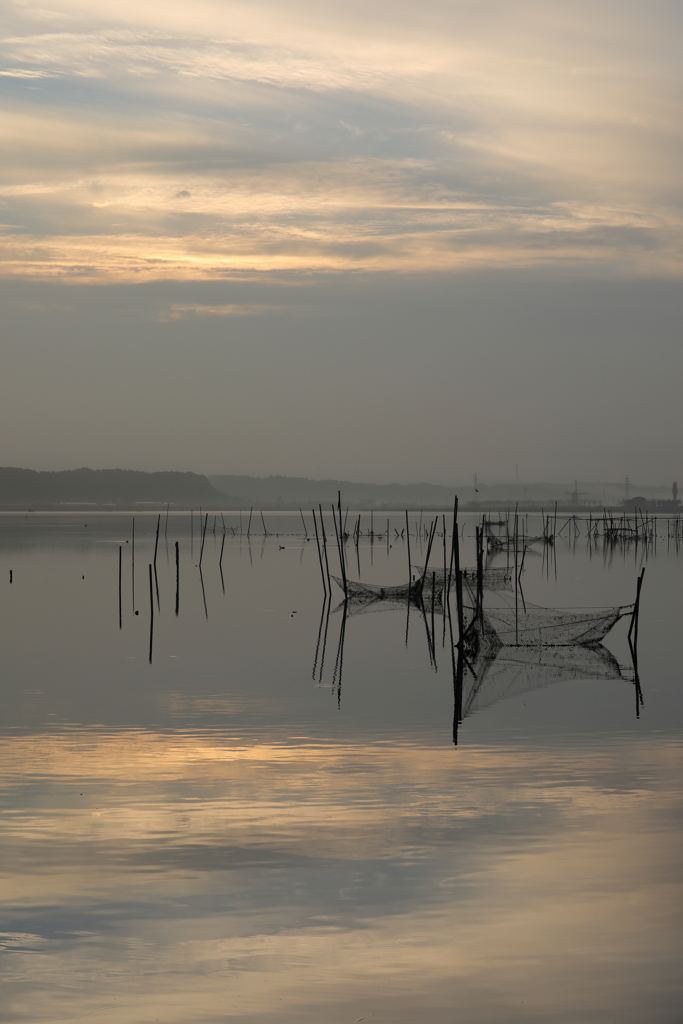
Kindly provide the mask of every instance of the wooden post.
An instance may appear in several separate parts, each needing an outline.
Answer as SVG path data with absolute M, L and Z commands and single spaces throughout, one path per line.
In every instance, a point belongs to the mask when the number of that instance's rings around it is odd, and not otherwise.
M 205 517 L 205 521 L 202 534 L 201 550 L 200 551 L 199 566 L 201 569 L 202 562 L 205 539 L 206 530 L 208 522 L 208 512 Z
M 122 629 L 122 547 L 120 544 L 119 547 L 118 574 L 118 597 L 119 619 L 119 628 Z M 10 583 L 11 581 L 11 573 L 10 575 Z
M 434 650 L 435 648 L 435 642 L 434 638 L 435 634 L 435 604 L 436 574 L 434 570 L 432 573 L 432 584 L 431 607 L 432 644 Z M 446 604 L 444 599 L 443 608 L 444 621 L 445 621 L 446 611 Z
M 329 562 L 327 553 L 326 534 L 324 524 L 322 509 L 321 505 L 319 503 L 319 510 L 321 527 L 323 551 L 325 562 L 329 592 L 331 596 L 331 581 L 329 567 Z
M 518 559 L 518 516 L 515 512 L 514 529 L 514 561 L 515 583 L 515 644 L 518 645 Z
M 637 650 L 638 634 L 639 606 L 641 589 L 645 571 L 645 568 L 643 568 L 637 582 L 636 600 L 635 601 L 628 634 L 628 639 L 631 643 L 631 635 L 634 634 L 633 647 Z
M 160 611 L 159 589 L 158 584 L 157 569 L 156 565 L 157 561 L 158 546 L 160 525 L 160 515 L 159 513 L 158 518 L 156 533 L 154 555 L 153 565 L 155 582 L 157 600 L 157 604 Z
M 456 494 L 454 505 L 453 548 L 453 554 L 456 584 L 456 595 L 458 630 L 458 647 L 461 647 L 464 639 L 463 591 L 462 590 L 462 577 L 460 563 L 458 522 L 458 498 Z
M 410 540 L 409 530 L 408 513 L 406 509 L 405 513 L 406 527 L 407 551 L 408 556 L 409 576 L 409 590 L 412 582 L 412 568 L 411 563 Z
M 334 506 L 332 505 L 333 519 L 338 549 L 343 587 L 346 600 L 347 597 L 347 585 L 345 569 L 345 563 L 341 540 L 339 534 Z M 341 519 L 340 521 L 340 527 L 341 525 Z
M 175 611 L 175 615 L 178 616 L 179 610 L 179 544 L 177 540 L 175 543 L 176 577 L 176 592 Z
M 150 631 L 149 654 L 149 663 L 152 664 L 153 642 L 154 608 L 153 582 L 152 581 L 152 565 L 150 562 L 149 567 L 149 586 L 150 608 Z
M 315 510 L 312 510 L 313 519 L 315 530 L 316 542 L 318 553 L 324 592 L 325 596 L 327 593 L 327 589 L 325 579 L 325 573 L 323 565 L 323 561 L 321 547 L 316 518 Z
M 158 514 L 158 518 L 156 532 L 154 554 L 153 565 L 156 570 L 156 563 L 158 550 L 158 546 L 160 525 L 160 514 Z

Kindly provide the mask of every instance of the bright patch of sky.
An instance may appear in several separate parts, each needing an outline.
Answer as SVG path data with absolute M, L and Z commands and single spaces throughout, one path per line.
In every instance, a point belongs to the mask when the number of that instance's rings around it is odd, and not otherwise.
M 23 0 L 5 6 L 0 89 L 4 97 L 0 199 L 5 274 L 90 280 L 215 279 L 267 271 L 452 271 L 460 268 L 589 263 L 621 273 L 679 275 L 681 268 L 679 61 L 680 9 L 671 3 L 506 2 L 344 3 L 127 2 L 62 0 L 43 9 Z

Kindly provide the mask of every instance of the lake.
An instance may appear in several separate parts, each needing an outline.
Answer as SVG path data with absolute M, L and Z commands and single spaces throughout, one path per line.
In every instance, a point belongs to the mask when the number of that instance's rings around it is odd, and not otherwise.
M 606 655 L 574 672 L 562 651 L 482 686 L 454 726 L 453 660 L 449 631 L 441 613 L 398 607 L 360 609 L 344 616 L 341 589 L 326 608 L 312 518 L 286 513 L 255 514 L 246 537 L 248 513 L 209 516 L 202 554 L 199 515 L 162 515 L 154 576 L 157 515 L 140 513 L 132 514 L 99 514 L 86 509 L 73 514 L 0 514 L 2 889 L 2 1022 L 251 1022 L 543 1024 L 679 1024 L 683 1017 L 682 857 L 683 691 L 680 667 L 681 559 L 662 522 L 656 549 L 633 543 L 607 552 L 566 530 L 547 553 L 540 544 L 526 550 L 523 576 L 524 600 L 550 606 L 610 606 L 632 602 L 640 569 L 645 566 L 638 640 L 639 697 L 623 618 L 606 637 Z M 409 567 L 403 515 L 374 514 L 374 540 L 364 512 L 359 544 L 347 543 L 349 578 L 378 583 L 405 584 Z M 475 516 L 461 516 L 463 565 L 474 565 Z M 325 516 L 331 572 L 339 572 L 330 514 Z M 413 564 L 425 555 L 424 533 L 411 538 Z M 430 562 L 442 565 L 444 538 L 437 534 Z M 119 548 L 122 580 L 119 621 Z

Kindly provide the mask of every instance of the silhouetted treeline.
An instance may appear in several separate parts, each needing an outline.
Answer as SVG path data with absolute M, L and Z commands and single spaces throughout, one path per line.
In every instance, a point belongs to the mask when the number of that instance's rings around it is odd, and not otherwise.
M 206 477 L 192 472 L 148 472 L 116 469 L 110 470 L 94 470 L 86 468 L 64 471 L 39 471 L 17 468 L 0 468 L 0 502 L 3 506 L 94 502 L 100 504 L 109 503 L 130 504 L 139 502 L 208 505 L 212 504 L 217 507 L 226 500 L 224 495 L 217 492 Z
M 337 500 L 338 490 L 342 493 L 342 501 L 350 507 L 377 508 L 385 507 L 400 508 L 439 505 L 452 506 L 454 488 L 425 483 L 404 485 L 398 484 L 361 484 L 335 479 L 319 480 L 280 476 L 271 476 L 262 478 L 243 475 L 210 475 L 209 479 L 219 491 L 237 497 L 242 505 L 306 508 L 322 503 L 326 505 Z
M 485 509 L 515 505 L 530 510 L 549 509 L 556 501 L 561 509 L 620 507 L 624 498 L 624 483 L 585 483 L 573 481 L 564 484 L 543 482 L 486 484 L 473 477 L 471 482 L 442 485 L 425 483 L 407 484 L 353 483 L 347 480 L 331 479 L 318 480 L 277 475 L 265 477 L 225 474 L 207 476 L 212 484 L 225 496 L 231 507 L 295 509 L 309 509 L 320 503 L 325 507 L 336 502 L 340 490 L 344 505 L 356 509 L 451 509 L 455 492 L 464 506 Z M 670 491 L 670 485 L 649 489 L 661 499 Z M 672 508 L 671 502 L 665 502 L 661 508 Z

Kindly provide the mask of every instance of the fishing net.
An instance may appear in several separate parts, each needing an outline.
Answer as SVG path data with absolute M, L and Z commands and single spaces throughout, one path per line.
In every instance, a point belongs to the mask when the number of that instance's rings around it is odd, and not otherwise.
M 409 597 L 416 598 L 420 590 L 419 582 L 394 586 L 385 586 L 362 583 L 358 581 L 346 580 L 346 593 L 349 601 L 358 603 L 388 600 L 401 601 L 405 604 Z M 331 577 L 343 591 L 344 589 L 344 582 L 342 578 L 332 575 Z
M 513 591 L 513 570 L 505 567 L 487 567 L 483 573 L 483 587 L 488 590 L 495 591 Z M 434 586 L 438 592 L 443 590 L 446 580 L 451 590 L 455 588 L 456 582 L 454 571 L 448 570 L 417 567 L 423 575 L 423 590 L 426 595 Z M 463 568 L 461 571 L 463 582 L 476 588 L 477 574 L 476 568 Z
M 529 648 L 499 647 L 493 652 L 489 649 L 464 668 L 462 718 L 489 707 L 502 700 L 521 695 L 561 681 L 576 680 L 624 680 L 632 682 L 627 670 L 620 666 L 613 654 L 601 645 L 572 645 L 561 649 L 542 647 Z
M 469 622 L 466 638 L 477 637 L 477 643 L 513 647 L 543 647 L 599 644 L 618 621 L 633 610 L 633 604 L 597 609 L 575 609 L 549 608 L 525 602 L 520 594 L 516 606 L 508 595 L 512 590 L 512 582 L 508 569 L 490 568 L 484 572 L 483 590 L 498 596 L 495 606 L 492 600 L 487 601 L 485 611 L 478 606 L 476 594 L 476 569 L 463 570 L 463 599 Z M 426 571 L 417 581 L 393 586 L 384 586 L 347 580 L 346 592 L 350 615 L 367 609 L 388 610 L 414 605 L 422 609 L 431 605 L 443 612 L 443 599 L 449 583 L 454 586 L 453 577 L 441 570 Z M 345 581 L 333 575 L 336 584 L 343 590 Z
M 513 553 L 515 549 L 515 540 L 513 536 L 507 537 L 501 537 L 490 534 L 487 537 L 487 543 L 489 552 L 496 552 L 503 551 L 509 548 Z M 543 535 L 535 536 L 526 536 L 522 534 L 517 536 L 516 545 L 518 551 L 523 552 L 525 548 L 544 541 L 545 539 Z
M 478 614 L 480 622 L 479 630 L 484 633 L 493 633 L 500 645 L 525 647 L 587 645 L 600 643 L 617 622 L 624 616 L 633 612 L 633 604 L 607 608 L 581 609 L 550 608 L 526 603 L 520 595 L 516 605 L 504 595 L 494 607 L 491 602 L 487 603 L 485 615 L 477 606 L 475 589 L 469 581 L 465 581 L 466 602 L 473 623 Z

